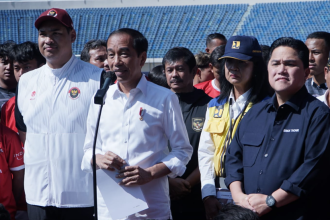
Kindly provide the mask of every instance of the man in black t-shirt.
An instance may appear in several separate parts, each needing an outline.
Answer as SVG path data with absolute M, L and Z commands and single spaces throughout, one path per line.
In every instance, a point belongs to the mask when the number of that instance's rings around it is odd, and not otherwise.
M 200 174 L 198 166 L 198 161 L 197 154 L 200 136 L 204 124 L 207 105 L 207 103 L 212 99 L 202 91 L 193 87 L 193 80 L 197 70 L 196 61 L 194 55 L 186 48 L 180 47 L 176 47 L 169 50 L 163 59 L 163 66 L 168 84 L 172 91 L 175 92 L 178 97 L 184 120 L 188 134 L 189 140 L 193 148 L 193 154 L 185 172 L 181 177 L 175 178 L 169 178 L 169 182 L 171 201 L 171 209 L 174 220 L 195 220 L 201 220 L 205 219 L 205 213 L 201 195 Z
M 8 101 L 11 97 L 15 96 L 16 86 L 17 86 L 17 82 L 14 75 L 13 68 L 13 64 L 9 57 L 9 53 L 11 49 L 15 44 L 15 43 L 11 41 L 8 41 L 3 44 L 0 45 L 0 109 L 6 101 Z

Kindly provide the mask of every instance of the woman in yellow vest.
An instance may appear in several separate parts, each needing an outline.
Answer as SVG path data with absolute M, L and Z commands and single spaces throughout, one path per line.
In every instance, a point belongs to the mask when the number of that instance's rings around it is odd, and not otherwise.
M 201 175 L 202 193 L 207 219 L 211 219 L 216 216 L 220 209 L 220 204 L 216 198 L 216 183 L 219 177 L 225 177 L 224 168 L 224 163 L 225 153 L 231 141 L 240 122 L 244 116 L 254 104 L 259 102 L 270 96 L 266 65 L 263 60 L 260 46 L 256 38 L 249 36 L 233 36 L 228 41 L 225 47 L 224 55 L 217 57 L 219 63 L 222 68 L 220 68 L 220 84 L 221 92 L 220 96 L 210 101 L 206 114 L 204 126 L 200 140 L 198 153 L 199 167 Z M 211 58 L 215 56 L 212 52 Z M 216 49 L 214 53 L 220 51 Z M 219 187 L 226 187 L 222 185 Z

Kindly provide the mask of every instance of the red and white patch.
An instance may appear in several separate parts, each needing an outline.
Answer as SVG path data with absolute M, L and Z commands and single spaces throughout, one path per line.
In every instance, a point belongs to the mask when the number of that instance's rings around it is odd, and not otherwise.
M 70 98 L 74 100 L 79 98 L 80 94 L 81 93 L 79 88 L 75 87 L 73 87 L 69 90 L 68 94 Z
M 36 95 L 36 91 L 33 91 L 31 94 L 30 100 L 34 100 Z

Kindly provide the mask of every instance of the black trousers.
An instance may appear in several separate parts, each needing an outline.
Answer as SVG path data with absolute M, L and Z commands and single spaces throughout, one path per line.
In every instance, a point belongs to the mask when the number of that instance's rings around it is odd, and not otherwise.
M 79 208 L 59 208 L 51 206 L 44 207 L 32 205 L 28 204 L 27 206 L 28 216 L 30 220 L 94 220 L 94 209 L 93 207 Z

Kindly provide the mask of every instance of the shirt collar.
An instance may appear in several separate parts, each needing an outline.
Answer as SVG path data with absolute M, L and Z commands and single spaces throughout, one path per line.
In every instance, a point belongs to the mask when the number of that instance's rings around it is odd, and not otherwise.
M 247 100 L 251 92 L 251 88 L 243 94 L 235 101 L 234 92 L 233 94 L 233 90 L 232 88 L 229 98 L 230 100 L 231 98 L 233 103 L 238 102 L 244 102 L 244 104 Z
M 63 73 L 67 72 L 68 73 L 67 71 L 70 67 L 72 63 L 73 63 L 75 59 L 75 55 L 72 54 L 72 55 L 68 62 L 65 63 L 61 68 L 55 69 L 51 68 L 46 62 L 45 68 L 46 68 L 52 73 L 56 76 L 60 77 Z
M 327 84 L 325 83 L 318 85 L 313 81 L 313 77 L 311 81 L 311 86 L 318 88 L 327 89 Z
M 135 88 L 130 91 L 130 93 L 137 90 L 141 91 L 143 95 L 146 95 L 147 93 L 147 83 L 148 83 L 146 78 L 144 74 L 143 73 L 138 84 Z M 116 88 L 114 93 L 113 94 L 114 97 L 117 93 L 118 96 L 121 91 L 119 87 L 119 83 L 117 81 L 116 86 Z M 136 93 L 138 92 L 133 92 Z
M 287 101 L 282 105 L 288 105 L 294 109 L 296 111 L 298 111 L 300 108 L 302 101 L 305 100 L 305 99 L 308 94 L 308 92 L 305 86 L 305 85 L 295 94 Z M 277 101 L 276 92 L 272 97 L 270 101 L 269 102 L 270 106 L 268 107 L 273 107 L 275 110 L 277 105 Z

